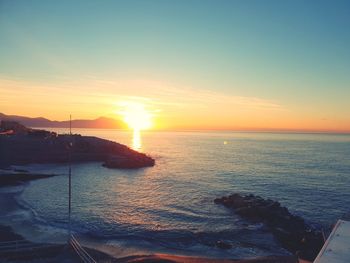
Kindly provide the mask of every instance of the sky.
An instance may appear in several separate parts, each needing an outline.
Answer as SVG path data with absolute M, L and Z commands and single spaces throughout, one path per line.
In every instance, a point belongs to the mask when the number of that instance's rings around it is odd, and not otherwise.
M 92 119 L 102 116 L 120 118 L 126 104 L 138 103 L 151 115 L 154 129 L 267 130 L 350 132 L 350 1 L 290 1 L 178 0 L 78 1 L 36 1 L 0 0 L 0 112 L 34 117 L 42 116 L 55 120 L 66 120 L 71 113 L 76 118 Z

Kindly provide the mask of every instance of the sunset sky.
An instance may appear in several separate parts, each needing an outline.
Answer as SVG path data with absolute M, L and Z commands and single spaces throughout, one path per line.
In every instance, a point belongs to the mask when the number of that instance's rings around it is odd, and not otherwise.
M 70 113 L 76 118 L 96 118 L 102 116 L 121 118 L 126 105 L 134 104 L 142 105 L 152 118 L 152 129 L 198 129 L 327 131 L 350 132 L 350 1 L 206 1 L 202 0 L 114 1 L 32 1 L 0 0 L 0 113 L 37 117 L 41 116 L 56 120 L 68 119 Z

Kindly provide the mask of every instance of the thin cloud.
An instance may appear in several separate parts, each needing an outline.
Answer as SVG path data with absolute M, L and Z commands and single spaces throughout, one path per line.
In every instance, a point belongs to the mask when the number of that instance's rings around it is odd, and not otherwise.
M 158 81 L 138 80 L 101 80 L 97 78 L 89 77 L 81 80 L 77 79 L 73 81 L 65 81 L 59 84 L 50 84 L 32 83 L 25 81 L 9 79 L 0 76 L 0 89 L 2 101 L 7 101 L 7 105 L 13 103 L 14 99 L 19 96 L 26 98 L 28 103 L 38 103 L 38 100 L 48 103 L 55 102 L 55 105 L 63 107 L 68 103 L 84 107 L 91 108 L 98 106 L 104 108 L 104 112 L 108 111 L 108 108 L 112 109 L 119 101 L 135 101 L 142 102 L 154 112 L 161 112 L 174 111 L 181 109 L 195 111 L 199 109 L 214 107 L 221 105 L 235 106 L 246 109 L 276 111 L 285 110 L 283 106 L 275 102 L 263 98 L 239 96 L 234 96 L 207 90 L 199 89 L 191 87 L 181 87 Z

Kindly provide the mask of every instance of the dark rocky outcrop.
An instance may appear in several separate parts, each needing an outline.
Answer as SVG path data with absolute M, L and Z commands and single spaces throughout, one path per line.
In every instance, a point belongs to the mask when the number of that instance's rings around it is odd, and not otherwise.
M 251 195 L 241 195 L 237 193 L 226 197 L 218 198 L 213 201 L 217 204 L 221 204 L 234 210 L 237 214 L 246 219 L 255 222 L 263 222 L 266 226 L 270 228 L 275 237 L 281 244 L 286 249 L 302 258 L 313 261 L 323 245 L 323 240 L 322 233 L 311 227 L 300 217 L 290 213 L 287 208 L 280 205 L 280 203 L 269 199 L 264 199 L 259 196 Z
M 100 161 L 104 163 L 104 166 L 112 168 L 136 168 L 154 166 L 155 162 L 151 157 L 133 150 L 124 145 L 111 141 L 95 137 L 77 135 L 79 134 L 71 135 L 66 134 L 60 135 L 49 131 L 32 129 L 13 123 L 6 123 L 5 127 L 14 131 L 10 134 L 0 134 L 0 166 L 13 165 L 20 165 L 34 163 L 65 163 L 70 161 L 75 162 Z M 3 128 L 2 133 L 7 131 Z M 20 129 L 17 131 L 17 126 Z
M 123 156 L 119 155 L 112 155 L 104 162 L 103 166 L 110 168 L 120 168 L 129 169 L 143 167 L 154 166 L 155 164 L 155 160 L 150 157 L 144 154 L 140 153 L 136 154 L 133 153 L 130 155 L 127 154 Z
M 0 187 L 5 186 L 14 185 L 18 185 L 29 181 L 57 176 L 57 174 L 40 174 L 26 173 L 21 172 L 17 173 L 6 173 L 8 174 L 1 173 L 0 176 Z

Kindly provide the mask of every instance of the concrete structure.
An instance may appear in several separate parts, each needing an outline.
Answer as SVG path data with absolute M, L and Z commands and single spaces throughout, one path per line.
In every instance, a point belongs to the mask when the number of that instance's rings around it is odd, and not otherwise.
M 314 263 L 350 263 L 350 221 L 339 220 L 338 221 L 315 260 Z

